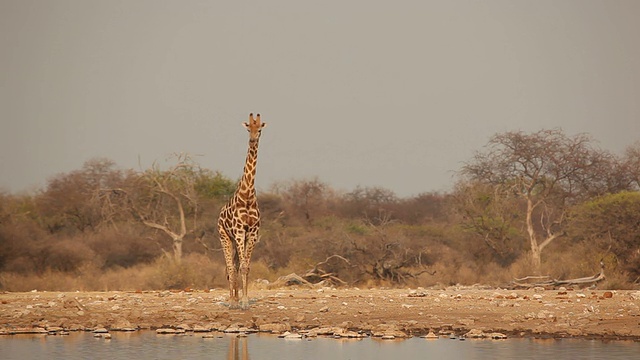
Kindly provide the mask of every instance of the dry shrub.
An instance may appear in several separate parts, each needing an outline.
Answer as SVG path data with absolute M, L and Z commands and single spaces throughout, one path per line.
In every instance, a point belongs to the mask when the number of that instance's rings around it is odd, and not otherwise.
M 157 271 L 153 279 L 152 287 L 159 289 L 182 289 L 187 287 L 205 289 L 216 287 L 224 286 L 226 283 L 225 265 L 213 261 L 204 255 L 195 253 L 192 253 L 185 256 L 179 263 L 168 257 L 164 256 L 158 259 L 155 264 Z
M 112 228 L 106 228 L 99 232 L 91 234 L 85 236 L 85 241 L 95 252 L 103 262 L 102 267 L 106 269 L 113 267 L 122 267 L 126 268 L 143 263 L 151 263 L 161 254 L 161 250 L 155 240 L 140 233 L 139 229 L 133 226 L 124 226 L 118 229 Z
M 251 263 L 250 275 L 251 283 L 255 280 L 263 280 L 261 279 L 267 280 L 271 282 L 275 281 L 277 278 L 276 274 L 269 268 L 265 261 L 259 260 Z M 226 272 L 225 275 L 226 277 Z
M 596 286 L 600 289 L 617 290 L 630 290 L 637 289 L 638 285 L 633 283 L 629 281 L 629 274 L 625 272 L 621 271 L 614 271 L 610 272 L 605 272 L 606 278 Z
M 125 291 L 148 290 L 155 290 L 159 287 L 155 287 L 153 279 L 155 278 L 157 271 L 157 266 L 154 264 L 143 264 L 128 268 L 115 267 L 101 274 L 96 281 L 98 288 L 94 290 L 107 291 L 118 290 Z

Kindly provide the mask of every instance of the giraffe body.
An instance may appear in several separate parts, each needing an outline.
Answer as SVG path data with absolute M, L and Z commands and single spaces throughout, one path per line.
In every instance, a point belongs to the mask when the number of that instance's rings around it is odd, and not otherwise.
M 243 309 L 249 309 L 249 302 L 247 290 L 251 255 L 257 241 L 260 224 L 260 216 L 254 184 L 256 171 L 258 145 L 261 129 L 267 124 L 260 121 L 260 117 L 258 113 L 255 118 L 250 114 L 248 123 L 243 123 L 249 133 L 249 146 L 245 163 L 243 175 L 234 194 L 228 202 L 221 210 L 218 222 L 218 229 L 225 260 L 230 292 L 230 307 L 239 307 Z M 238 303 L 240 281 L 242 285 L 242 297 Z

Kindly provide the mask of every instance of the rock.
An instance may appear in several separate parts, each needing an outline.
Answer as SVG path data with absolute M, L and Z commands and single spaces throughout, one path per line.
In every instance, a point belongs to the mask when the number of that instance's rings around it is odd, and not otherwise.
M 425 339 L 438 339 L 438 335 L 437 335 L 431 330 L 430 329 L 429 333 L 424 336 Z
M 93 333 L 108 333 L 108 330 L 105 328 L 96 328 L 94 331 L 93 329 Z
M 469 338 L 482 338 L 486 337 L 486 336 L 482 330 L 476 329 L 472 329 L 465 334 L 464 333 L 464 337 Z
M 613 293 L 611 291 L 607 291 L 603 293 L 603 298 L 611 298 L 613 297 Z
M 193 331 L 193 329 L 190 325 L 186 324 L 181 324 L 176 327 L 177 329 L 181 329 L 185 331 Z
M 202 325 L 194 325 L 193 329 L 191 330 L 194 332 L 210 332 L 212 331 L 211 327 L 209 327 Z
M 316 328 L 310 329 L 307 333 L 308 338 L 309 337 L 314 337 L 326 335 L 330 335 L 332 336 L 336 334 L 336 333 L 340 333 L 344 332 L 344 329 L 337 327 L 318 327 Z
M 339 336 L 342 338 L 365 338 L 366 336 L 366 334 L 353 331 L 347 331 L 345 332 L 340 334 Z
M 637 292 L 630 293 L 629 296 L 634 300 L 640 300 L 640 291 L 635 291 Z
M 58 333 L 64 330 L 62 327 L 56 326 L 49 326 L 45 329 L 49 332 L 47 333 L 53 334 Z
M 130 329 L 134 328 L 130 322 L 126 319 L 122 318 L 118 318 L 110 325 L 111 330 L 118 331 L 126 331 L 123 329 Z
M 395 336 L 393 335 L 383 335 L 381 338 L 381 339 L 386 340 L 391 340 L 395 339 Z
M 267 332 L 281 334 L 279 333 L 284 333 L 291 330 L 291 326 L 289 324 L 283 323 L 269 323 L 267 324 L 263 324 L 259 326 L 259 331 L 262 332 Z
M 175 334 L 176 332 L 176 330 L 171 328 L 160 328 L 156 330 L 157 335 L 158 334 Z
M 411 297 L 425 297 L 427 296 L 427 292 L 423 289 L 419 289 L 417 290 L 410 290 L 408 295 L 406 296 Z
M 327 312 L 329 311 L 329 307 L 327 306 L 325 306 L 321 308 L 320 307 L 319 312 Z
M 486 336 L 492 339 L 500 340 L 503 339 L 507 339 L 507 337 L 505 334 L 497 332 L 493 332 L 495 333 L 486 334 Z
M 282 338 L 290 340 L 293 339 L 301 339 L 302 337 L 302 335 L 298 333 L 289 333 Z

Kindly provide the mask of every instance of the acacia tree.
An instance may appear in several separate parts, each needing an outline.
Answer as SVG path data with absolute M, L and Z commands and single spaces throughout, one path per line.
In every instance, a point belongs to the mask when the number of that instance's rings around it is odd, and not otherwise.
M 579 241 L 586 241 L 600 249 L 614 254 L 622 269 L 632 276 L 630 280 L 637 284 L 640 279 L 640 223 L 639 219 L 640 211 L 640 193 L 636 191 L 625 191 L 614 194 L 609 194 L 587 201 L 572 209 L 568 231 L 572 237 Z
M 518 228 L 521 221 L 522 216 L 518 216 L 518 197 L 510 191 L 505 191 L 502 185 L 495 185 L 477 182 L 461 182 L 456 185 L 453 194 L 453 208 L 462 218 L 461 223 L 463 228 L 481 240 L 493 254 L 493 258 L 501 265 L 505 266 L 511 264 L 516 258 L 521 247 L 523 238 Z
M 551 129 L 528 134 L 520 131 L 497 134 L 490 139 L 484 151 L 476 153 L 472 160 L 463 165 L 461 174 L 469 180 L 492 185 L 497 193 L 508 192 L 520 198 L 525 204 L 525 227 L 530 246 L 532 264 L 536 272 L 540 272 L 542 251 L 553 241 L 562 235 L 568 207 L 583 198 L 608 191 L 611 183 L 610 176 L 614 162 L 613 157 L 607 152 L 594 147 L 592 139 L 584 133 L 569 138 L 561 129 Z

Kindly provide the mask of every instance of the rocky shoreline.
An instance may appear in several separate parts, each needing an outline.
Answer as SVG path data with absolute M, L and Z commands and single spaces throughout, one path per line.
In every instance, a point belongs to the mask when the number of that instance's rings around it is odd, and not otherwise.
M 640 341 L 640 291 L 574 290 L 570 289 L 548 290 L 540 288 L 527 290 L 481 289 L 471 287 L 452 287 L 444 289 L 304 289 L 252 290 L 249 295 L 253 298 L 251 308 L 246 311 L 230 309 L 225 304 L 227 291 L 221 290 L 203 290 L 132 292 L 52 292 L 0 293 L 0 335 L 29 334 L 63 335 L 73 331 L 92 331 L 97 336 L 109 336 L 109 332 L 151 330 L 161 334 L 178 334 L 191 333 L 211 337 L 226 333 L 242 335 L 256 332 L 276 334 L 282 337 L 305 337 L 326 336 L 338 338 L 352 338 L 373 337 L 383 339 L 394 339 L 418 336 L 426 337 L 479 338 L 501 339 L 515 337 L 614 339 Z

